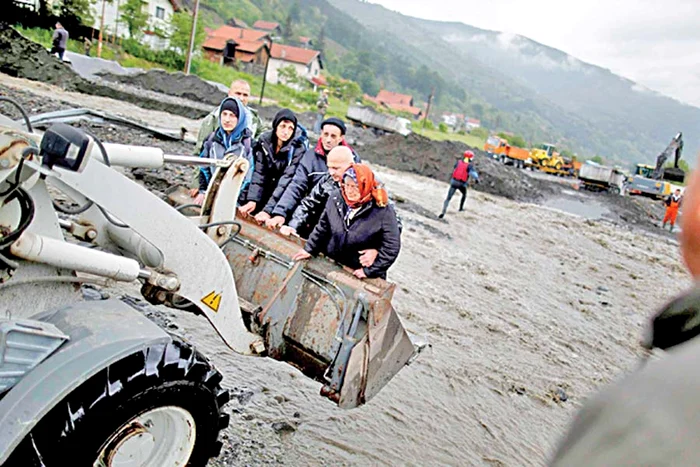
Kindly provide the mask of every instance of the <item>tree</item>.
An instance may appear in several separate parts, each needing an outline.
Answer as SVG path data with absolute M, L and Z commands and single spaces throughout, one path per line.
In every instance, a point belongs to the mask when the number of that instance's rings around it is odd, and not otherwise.
M 282 35 L 285 42 L 290 42 L 292 39 L 294 34 L 293 27 L 292 23 L 293 23 L 292 15 L 290 13 L 286 18 L 284 23 L 282 27 Z
M 278 75 L 280 82 L 286 85 L 300 85 L 302 80 L 298 74 L 296 68 L 292 65 L 287 65 L 289 66 L 282 67 L 278 69 Z
M 171 20 L 172 32 L 170 36 L 170 48 L 177 50 L 182 53 L 186 53 L 188 48 L 192 25 L 192 16 L 188 13 L 181 11 L 173 14 Z M 194 50 L 198 50 L 206 38 L 206 33 L 201 22 L 198 21 L 195 36 Z
M 442 122 L 440 122 L 438 126 L 439 131 L 442 133 L 447 133 L 448 131 L 448 127 L 446 123 Z
M 120 20 L 126 24 L 131 38 L 138 39 L 143 35 L 143 31 L 147 25 L 149 16 L 147 12 L 143 10 L 143 4 L 142 0 L 128 0 L 119 8 L 120 16 Z
M 64 0 L 58 10 L 59 15 L 61 19 L 62 24 L 68 29 L 74 26 L 85 25 L 92 25 L 94 22 L 94 18 L 91 12 L 91 0 Z M 109 3 L 113 0 L 105 0 Z
M 592 162 L 599 163 L 597 164 L 602 164 L 604 163 L 604 159 L 601 156 L 597 155 L 590 159 L 588 159 Z

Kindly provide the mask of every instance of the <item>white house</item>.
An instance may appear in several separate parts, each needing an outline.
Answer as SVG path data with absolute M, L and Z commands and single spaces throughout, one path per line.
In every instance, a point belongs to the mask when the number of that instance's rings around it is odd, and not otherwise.
M 167 39 L 157 35 L 156 31 L 170 32 L 170 23 L 172 15 L 181 8 L 177 0 L 142 0 L 143 8 L 149 15 L 148 24 L 144 32 L 141 42 L 150 47 L 157 50 L 167 48 L 169 44 Z M 125 38 L 130 37 L 126 22 L 121 19 L 119 9 L 127 0 L 114 0 L 110 2 L 103 0 L 93 0 L 92 8 L 95 21 L 92 27 L 99 31 L 103 5 L 105 9 L 104 34 Z
M 268 82 L 275 84 L 279 82 L 278 70 L 291 65 L 295 68 L 299 76 L 310 81 L 318 79 L 323 68 L 322 62 L 318 51 L 273 43 L 270 53 L 270 58 L 266 78 Z

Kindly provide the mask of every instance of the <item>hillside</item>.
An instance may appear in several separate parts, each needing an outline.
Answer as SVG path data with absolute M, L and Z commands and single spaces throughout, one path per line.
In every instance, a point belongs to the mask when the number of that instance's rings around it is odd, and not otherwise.
M 464 24 L 429 21 L 405 16 L 377 5 L 356 0 L 298 0 L 293 3 L 276 0 L 202 0 L 210 21 L 223 22 L 235 16 L 252 23 L 257 18 L 274 19 L 283 24 L 291 8 L 296 10 L 292 25 L 295 33 L 322 39 L 325 44 L 339 44 L 341 48 L 328 45 L 325 51 L 326 65 L 330 72 L 358 81 L 366 93 L 373 94 L 381 87 L 411 93 L 418 103 L 424 103 L 434 88 L 436 92 L 433 116 L 444 110 L 457 111 L 479 118 L 488 128 L 519 133 L 532 143 L 551 141 L 589 157 L 598 154 L 617 162 L 651 162 L 678 130 L 686 134 L 686 155 L 695 153 L 700 147 L 700 138 L 690 132 L 700 126 L 700 110 L 661 95 L 599 67 L 582 62 L 571 56 L 523 37 L 475 28 Z

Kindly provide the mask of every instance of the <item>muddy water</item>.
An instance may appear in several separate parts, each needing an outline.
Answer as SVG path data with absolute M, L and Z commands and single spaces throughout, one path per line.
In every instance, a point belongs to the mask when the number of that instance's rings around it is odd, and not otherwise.
M 555 197 L 549 198 L 543 202 L 544 206 L 589 219 L 599 219 L 607 217 L 612 211 L 602 203 L 580 193 L 570 190 L 562 190 L 561 195 Z
M 376 398 L 360 409 L 343 411 L 317 396 L 320 386 L 284 364 L 264 359 L 244 358 L 229 353 L 200 318 L 169 312 L 182 331 L 204 350 L 224 373 L 226 385 L 233 390 L 232 423 L 226 433 L 225 452 L 211 465 L 254 465 L 272 463 L 291 465 L 543 465 L 578 406 L 597 388 L 636 366 L 640 353 L 638 342 L 649 314 L 687 283 L 677 256 L 677 244 L 672 240 L 628 231 L 555 211 L 470 191 L 467 212 L 456 213 L 456 201 L 443 222 L 427 214 L 439 210 L 448 185 L 419 177 L 379 168 L 380 176 L 397 194 L 425 208 L 423 216 L 414 209 L 400 211 L 405 221 L 402 253 L 396 266 L 390 272 L 390 280 L 400 284 L 394 301 L 407 329 L 428 339 L 432 345 L 413 365 L 403 370 Z
M 458 201 L 454 200 L 444 221 L 436 218 L 447 190 L 446 183 L 380 168 L 379 175 L 391 190 L 408 202 L 397 204 L 404 221 L 402 253 L 388 278 L 399 285 L 394 302 L 407 329 L 430 340 L 432 346 L 411 366 L 403 370 L 376 398 L 360 409 L 344 411 L 318 396 L 319 384 L 309 381 L 293 368 L 273 360 L 239 357 L 226 349 L 203 319 L 171 310 L 164 311 L 174 327 L 198 345 L 224 373 L 224 384 L 232 390 L 231 425 L 225 432 L 224 451 L 211 465 L 501 465 L 514 466 L 543 465 L 572 415 L 589 394 L 618 375 L 633 369 L 640 354 L 638 342 L 649 315 L 688 282 L 681 266 L 675 239 L 626 229 L 552 209 L 510 201 L 470 190 L 466 212 L 456 213 Z M 61 98 L 88 106 L 103 106 L 143 113 L 153 124 L 166 125 L 176 119 L 107 100 L 64 93 Z M 32 91 L 47 96 L 52 90 L 36 83 Z

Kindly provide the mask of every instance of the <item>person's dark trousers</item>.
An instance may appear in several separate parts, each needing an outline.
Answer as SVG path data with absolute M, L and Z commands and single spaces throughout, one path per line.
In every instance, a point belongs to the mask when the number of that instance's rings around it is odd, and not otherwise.
M 54 46 L 53 46 L 51 50 L 51 54 L 57 53 L 59 56 L 60 60 L 64 61 L 63 60 L 64 54 L 65 53 L 65 49 L 60 47 Z
M 443 208 L 442 212 L 439 217 L 441 218 L 445 215 L 450 202 L 456 191 L 460 191 L 462 193 L 462 197 L 460 202 L 460 206 L 459 210 L 462 211 L 467 198 L 467 182 L 460 181 L 452 178 L 448 192 L 446 200 L 444 201 Z

